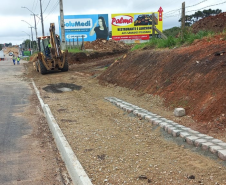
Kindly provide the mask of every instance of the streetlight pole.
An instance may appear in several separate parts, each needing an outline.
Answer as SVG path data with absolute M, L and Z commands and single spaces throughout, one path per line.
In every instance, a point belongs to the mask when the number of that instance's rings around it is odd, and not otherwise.
M 27 32 L 23 31 L 21 31 L 25 33 L 29 36 L 30 44 L 30 49 L 31 47 L 31 43 L 30 36 Z
M 32 42 L 32 50 L 33 48 L 33 35 L 32 28 L 35 28 L 33 27 L 27 22 L 23 20 L 20 20 L 26 23 L 32 27 L 28 27 L 31 28 L 31 32 Z
M 38 36 L 37 34 L 37 30 L 36 21 L 36 17 L 40 18 L 39 19 L 41 18 L 36 15 L 38 14 L 33 13 L 31 10 L 26 7 L 22 7 L 20 8 L 25 8 L 31 12 L 33 14 L 30 14 L 34 16 L 35 29 L 36 33 L 36 41 Z
M 42 6 L 41 0 L 40 1 L 40 6 L 41 16 L 42 30 L 42 36 L 45 36 L 44 31 L 44 26 L 43 19 Z

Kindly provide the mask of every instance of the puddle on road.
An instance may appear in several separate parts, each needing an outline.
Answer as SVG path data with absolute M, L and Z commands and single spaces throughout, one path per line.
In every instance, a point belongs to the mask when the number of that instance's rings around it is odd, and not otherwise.
M 56 84 L 48 84 L 48 86 L 44 87 L 43 90 L 45 90 L 47 92 L 56 93 L 69 92 L 75 90 L 81 90 L 82 88 L 82 86 L 80 86 L 73 84 L 63 83 L 60 83 Z

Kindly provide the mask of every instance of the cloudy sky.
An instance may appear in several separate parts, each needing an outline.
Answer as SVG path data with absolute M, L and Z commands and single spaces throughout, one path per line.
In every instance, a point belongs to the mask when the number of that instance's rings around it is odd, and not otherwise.
M 76 0 L 63 0 L 64 10 L 64 15 L 98 14 L 109 14 L 109 22 L 110 20 L 111 14 L 118 13 L 134 13 L 153 12 L 158 11 L 160 5 L 163 9 L 163 29 L 167 29 L 176 26 L 180 26 L 179 20 L 181 13 L 181 7 L 183 2 L 185 2 L 186 10 L 186 15 L 190 15 L 199 10 L 210 9 L 220 9 L 224 12 L 226 12 L 226 0 L 160 0 L 158 1 L 144 0 L 81 0 L 83 1 Z M 37 26 L 38 36 L 42 35 L 41 23 L 40 18 L 40 0 L 1 0 L 0 13 L 1 26 L 0 33 L 0 43 L 4 43 L 21 44 L 24 40 L 29 39 L 29 35 L 31 35 L 31 30 L 29 25 L 34 26 L 34 18 L 31 14 L 31 12 L 37 14 L 36 20 L 37 22 Z M 59 13 L 59 0 L 41 0 L 43 13 L 44 25 L 45 34 L 48 35 L 49 26 L 52 21 L 56 24 L 56 33 L 59 33 L 58 19 Z M 35 39 L 35 30 L 33 29 L 34 41 Z M 27 8 L 20 8 L 25 7 Z M 111 31 L 111 25 L 110 28 Z

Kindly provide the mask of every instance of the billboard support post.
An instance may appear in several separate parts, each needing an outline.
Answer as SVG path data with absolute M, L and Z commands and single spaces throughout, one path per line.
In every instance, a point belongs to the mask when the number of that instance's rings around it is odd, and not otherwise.
M 154 19 L 155 15 L 156 14 L 152 13 L 152 39 L 154 39 L 155 35 L 155 23 Z

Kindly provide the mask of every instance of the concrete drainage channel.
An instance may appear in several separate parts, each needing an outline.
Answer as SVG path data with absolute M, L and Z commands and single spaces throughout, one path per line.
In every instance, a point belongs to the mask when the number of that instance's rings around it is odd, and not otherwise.
M 54 118 L 48 105 L 44 103 L 40 96 L 40 94 L 33 80 L 32 79 L 32 83 L 34 87 L 36 93 L 46 118 L 50 129 L 52 133 L 55 140 L 55 142 L 63 160 L 65 163 L 66 167 L 74 185 L 92 185 L 92 183 L 88 176 L 81 165 L 70 146 L 62 132 L 55 119 Z
M 203 150 L 208 151 L 212 153 L 217 155 L 220 159 L 225 161 L 226 159 L 226 143 L 220 140 L 216 139 L 212 137 L 193 130 L 189 128 L 162 117 L 156 114 L 154 114 L 146 110 L 141 108 L 114 97 L 106 97 L 105 99 L 110 102 L 114 104 L 122 109 L 127 112 L 144 119 L 156 126 L 159 126 L 169 134 L 173 135 L 175 137 L 179 137 L 183 140 L 185 140 L 188 144 L 193 145 L 196 147 L 201 147 Z

